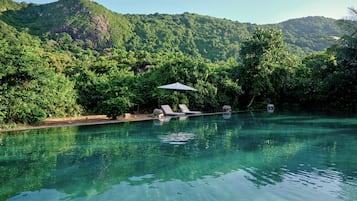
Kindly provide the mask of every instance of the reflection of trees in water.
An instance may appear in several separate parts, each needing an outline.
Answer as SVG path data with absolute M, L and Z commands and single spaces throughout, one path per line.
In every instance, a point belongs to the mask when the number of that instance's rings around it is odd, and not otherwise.
M 51 174 L 52 170 L 56 169 L 58 156 L 71 150 L 71 146 L 75 143 L 74 135 L 76 132 L 76 127 L 61 127 L 63 128 L 34 130 L 7 133 L 2 136 L 4 145 L 0 147 L 0 196 L 0 200 L 5 200 L 8 198 L 25 191 L 29 191 L 42 188 L 44 184 L 52 183 L 54 178 Z
M 1 162 L 0 168 L 6 168 L 5 174 L 1 176 L 1 187 L 8 186 L 8 194 L 1 193 L 1 198 L 12 196 L 20 192 L 45 188 L 54 188 L 75 197 L 86 196 L 88 192 L 99 194 L 106 191 L 116 184 L 123 182 L 133 185 L 137 185 L 175 180 L 192 181 L 209 176 L 217 176 L 241 169 L 245 170 L 250 176 L 246 178 L 258 186 L 278 183 L 284 179 L 284 174 L 291 172 L 323 170 L 333 166 L 336 170 L 353 176 L 352 168 L 356 165 L 352 155 L 345 154 L 344 150 L 355 153 L 352 139 L 345 145 L 345 141 L 330 134 L 323 128 L 316 129 L 314 133 L 303 133 L 303 128 L 311 124 L 288 127 L 293 121 L 302 121 L 307 118 L 293 118 L 289 116 L 264 116 L 241 113 L 233 116 L 229 119 L 217 118 L 217 116 L 192 117 L 182 121 L 174 118 L 169 123 L 165 123 L 160 126 L 155 125 L 150 121 L 97 126 L 73 127 L 25 132 L 20 132 L 10 140 L 9 135 L 5 136 L 6 149 L 0 148 L 8 154 Z M 194 133 L 197 137 L 183 145 L 173 145 L 161 143 L 158 136 L 176 132 Z M 25 177 L 28 181 L 15 188 L 20 177 Z M 26 164 L 26 168 L 21 167 L 22 162 Z M 15 164 L 10 156 L 17 160 Z M 302 163 L 310 165 L 298 166 Z

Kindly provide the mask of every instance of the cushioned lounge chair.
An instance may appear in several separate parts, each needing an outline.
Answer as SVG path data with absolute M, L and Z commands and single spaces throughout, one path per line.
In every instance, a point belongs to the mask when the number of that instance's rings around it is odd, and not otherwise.
M 166 116 L 180 116 L 185 115 L 185 113 L 175 112 L 174 113 L 169 105 L 161 105 L 161 108 Z
M 183 113 L 188 114 L 200 114 L 203 112 L 199 111 L 193 111 L 189 110 L 187 106 L 184 104 L 179 104 L 179 107 Z

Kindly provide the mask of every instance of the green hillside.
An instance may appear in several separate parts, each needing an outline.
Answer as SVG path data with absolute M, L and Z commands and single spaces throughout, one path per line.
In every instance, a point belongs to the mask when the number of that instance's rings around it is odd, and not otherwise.
M 134 25 L 134 35 L 128 42 L 126 46 L 127 50 L 144 50 L 152 52 L 159 50 L 160 51 L 180 51 L 195 56 L 201 56 L 213 60 L 225 60 L 230 57 L 238 57 L 240 45 L 243 40 L 249 37 L 250 31 L 254 29 L 254 25 L 235 22 L 228 20 L 224 20 L 211 17 L 187 13 L 180 15 L 166 15 L 162 14 L 144 15 L 126 15 L 127 19 Z
M 18 3 L 14 2 L 11 0 L 0 0 L 0 11 L 3 12 L 9 10 L 15 10 L 19 9 L 23 6 L 27 4 L 23 3 Z
M 241 43 L 249 36 L 258 25 L 245 23 L 188 13 L 177 15 L 156 14 L 148 15 L 124 15 L 115 13 L 96 3 L 88 0 L 73 1 L 69 0 L 60 0 L 54 3 L 39 5 L 29 4 L 18 10 L 8 10 L 3 12 L 0 19 L 19 30 L 27 30 L 31 34 L 47 38 L 58 38 L 58 33 L 67 33 L 75 40 L 81 40 L 84 48 L 102 49 L 110 47 L 123 47 L 128 51 L 146 51 L 150 52 L 171 51 L 179 51 L 190 55 L 202 57 L 213 61 L 226 60 L 231 57 L 237 58 Z M 327 48 L 332 44 L 331 37 L 341 34 L 334 20 L 321 17 L 309 17 L 299 19 L 289 20 L 282 23 L 265 26 L 281 29 L 284 34 L 284 39 L 290 52 L 304 55 Z M 10 1 L 5 1 L 9 4 L 17 4 Z
M 270 27 L 275 28 L 282 30 L 284 37 L 284 41 L 288 44 L 290 52 L 304 55 L 309 54 L 315 51 L 320 51 L 336 43 L 335 37 L 341 35 L 342 33 L 340 29 L 336 24 L 336 20 L 328 18 L 322 17 L 304 17 L 306 18 L 293 19 L 274 25 L 270 25 Z
M 86 0 L 73 1 L 69 0 L 61 0 L 53 3 L 40 5 L 33 4 L 29 4 L 19 10 L 11 10 L 3 12 L 1 19 L 8 24 L 15 27 L 19 30 L 23 30 L 26 29 L 31 34 L 43 37 L 55 37 L 56 34 L 61 33 L 68 33 L 72 38 L 84 41 L 85 45 L 90 48 L 101 48 L 113 46 L 120 46 L 126 41 L 130 30 L 130 24 L 122 15 L 114 13 L 105 8 L 97 3 Z

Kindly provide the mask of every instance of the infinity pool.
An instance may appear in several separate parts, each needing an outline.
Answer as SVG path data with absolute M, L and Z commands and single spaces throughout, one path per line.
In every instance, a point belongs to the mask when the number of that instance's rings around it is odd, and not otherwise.
M 40 201 L 80 201 L 84 200 L 103 201 L 119 200 L 124 201 L 186 201 L 190 200 L 199 201 L 306 201 L 310 200 L 317 201 L 357 201 L 357 115 L 334 115 L 277 113 L 273 114 L 261 113 L 235 113 L 230 116 L 214 115 L 194 117 L 166 119 L 162 122 L 150 120 L 148 121 L 87 126 L 78 126 L 0 133 L 0 200 L 17 201 L 23 200 Z

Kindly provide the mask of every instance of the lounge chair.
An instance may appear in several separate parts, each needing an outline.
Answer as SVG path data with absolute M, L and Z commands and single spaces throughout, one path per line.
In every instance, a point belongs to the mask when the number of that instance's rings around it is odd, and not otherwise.
M 166 116 L 180 116 L 185 115 L 185 113 L 175 112 L 174 113 L 169 105 L 161 105 L 161 108 Z
M 183 113 L 188 114 L 200 114 L 203 112 L 199 111 L 193 111 L 189 110 L 187 106 L 184 104 L 179 104 L 179 107 Z

